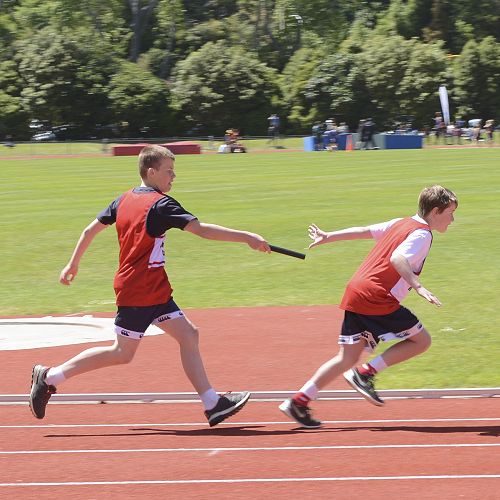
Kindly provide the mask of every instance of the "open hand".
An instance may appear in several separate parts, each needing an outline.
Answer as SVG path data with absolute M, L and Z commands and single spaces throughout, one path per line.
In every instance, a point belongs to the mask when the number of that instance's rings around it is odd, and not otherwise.
M 436 296 L 431 292 L 424 287 L 422 286 L 421 286 L 416 289 L 417 294 L 424 298 L 425 299 L 432 304 L 437 305 L 435 306 L 441 307 L 442 304 Z
M 327 241 L 328 233 L 327 233 L 314 224 L 311 224 L 308 229 L 309 237 L 314 241 L 308 247 L 309 249 L 321 244 L 325 243 Z

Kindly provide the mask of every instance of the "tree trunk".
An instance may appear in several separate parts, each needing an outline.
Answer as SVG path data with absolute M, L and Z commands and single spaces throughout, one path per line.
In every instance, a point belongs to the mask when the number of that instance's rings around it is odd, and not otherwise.
M 131 11 L 131 27 L 133 31 L 133 35 L 131 41 L 129 58 L 132 62 L 136 62 L 141 52 L 141 41 L 142 35 L 154 10 L 157 5 L 159 0 L 149 0 L 146 5 L 141 6 L 141 0 L 129 0 L 129 4 Z

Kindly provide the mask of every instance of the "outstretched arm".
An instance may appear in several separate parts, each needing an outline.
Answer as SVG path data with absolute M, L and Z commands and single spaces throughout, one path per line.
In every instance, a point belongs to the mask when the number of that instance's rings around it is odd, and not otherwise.
M 78 267 L 81 259 L 96 235 L 107 227 L 96 219 L 84 229 L 76 245 L 69 262 L 61 272 L 59 280 L 61 284 L 68 285 L 72 282 L 78 272 Z
M 364 239 L 368 239 L 372 238 L 371 230 L 367 227 L 353 227 L 331 232 L 326 232 L 322 230 L 314 224 L 311 224 L 308 229 L 309 237 L 314 241 L 309 245 L 309 249 L 319 245 L 332 242 L 345 240 Z
M 184 229 L 200 237 L 207 239 L 221 241 L 236 242 L 245 243 L 255 250 L 269 253 L 271 251 L 268 243 L 262 236 L 250 232 L 237 230 L 213 224 L 202 223 L 195 219 L 187 224 Z
M 420 284 L 419 277 L 413 272 L 409 262 L 402 254 L 394 253 L 391 257 L 390 262 L 403 279 L 416 291 L 416 293 L 431 303 L 439 307 L 442 305 L 438 298 L 435 295 Z

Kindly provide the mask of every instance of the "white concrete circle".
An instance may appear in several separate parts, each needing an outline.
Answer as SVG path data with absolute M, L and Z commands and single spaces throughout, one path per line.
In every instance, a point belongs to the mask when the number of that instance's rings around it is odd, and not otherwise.
M 0 350 L 15 350 L 39 348 L 114 340 L 116 336 L 114 332 L 114 318 L 94 318 L 91 314 L 80 317 L 58 317 L 48 316 L 37 318 L 22 318 L 0 319 Z M 159 328 L 152 326 L 146 331 L 146 335 L 158 335 L 164 333 Z

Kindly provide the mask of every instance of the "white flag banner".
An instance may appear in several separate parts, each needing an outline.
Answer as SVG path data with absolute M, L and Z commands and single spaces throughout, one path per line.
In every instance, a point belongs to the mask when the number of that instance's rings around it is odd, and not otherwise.
M 450 125 L 449 103 L 447 90 L 445 86 L 441 85 L 439 88 L 439 93 L 440 99 L 443 118 L 446 125 Z

